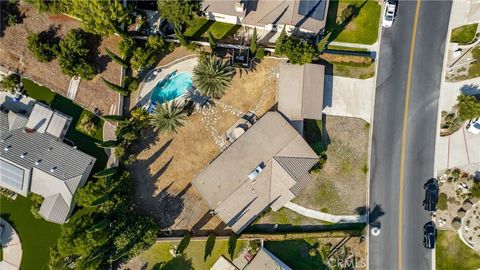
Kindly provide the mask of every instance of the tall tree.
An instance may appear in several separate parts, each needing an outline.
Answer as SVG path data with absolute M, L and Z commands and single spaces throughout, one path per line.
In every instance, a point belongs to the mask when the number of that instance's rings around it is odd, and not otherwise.
M 200 8 L 200 1 L 192 0 L 157 0 L 159 11 L 161 16 L 171 23 L 175 25 L 176 28 L 180 29 L 187 24 L 189 26 L 195 24 L 195 19 Z
M 94 34 L 105 35 L 113 34 L 116 30 L 116 27 L 120 27 L 123 24 L 128 25 L 132 23 L 131 11 L 123 8 L 121 1 L 117 0 L 69 0 L 69 3 L 67 13 L 81 20 L 81 27 L 86 31 Z
M 154 128 L 155 131 L 159 131 L 160 133 L 173 134 L 177 133 L 178 129 L 184 125 L 186 120 L 186 113 L 184 110 L 183 106 L 181 106 L 174 100 L 169 102 L 168 101 L 161 104 L 159 104 L 155 107 L 154 112 L 151 117 L 151 124 Z
M 90 50 L 88 46 L 88 36 L 83 30 L 79 29 L 73 29 L 59 42 L 60 51 L 58 57 L 59 63 L 61 68 L 64 73 L 70 76 L 77 75 L 85 79 L 89 80 L 93 78 L 96 73 L 96 70 L 93 64 L 89 62 L 89 54 Z
M 204 55 L 199 58 L 198 64 L 194 67 L 193 74 L 193 82 L 201 94 L 207 96 L 214 98 L 220 98 L 224 93 L 226 88 L 230 85 L 234 71 L 232 67 L 228 66 L 230 65 L 219 58 L 209 55 Z
M 283 48 L 284 44 L 288 37 L 287 36 L 286 28 L 287 27 L 283 26 L 280 36 L 277 39 L 275 47 L 275 54 L 279 55 L 283 55 L 284 53 Z
M 457 103 L 459 117 L 463 120 L 469 120 L 474 119 L 480 117 L 480 100 L 478 100 L 475 96 L 463 95 L 463 94 L 457 97 L 458 105 Z

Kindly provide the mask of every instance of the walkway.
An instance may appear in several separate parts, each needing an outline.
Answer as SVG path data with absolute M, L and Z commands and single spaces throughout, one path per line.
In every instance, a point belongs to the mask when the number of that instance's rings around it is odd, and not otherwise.
M 1 234 L 0 242 L 2 247 L 3 253 L 3 261 L 0 261 L 0 269 L 5 270 L 16 270 L 20 269 L 20 266 L 23 252 L 20 238 L 18 234 L 8 222 L 1 218 L 0 219 L 0 223 L 3 227 L 3 230 Z
M 79 84 L 81 80 L 81 78 L 77 76 L 73 76 L 70 81 L 68 90 L 67 95 L 68 98 L 72 100 L 75 100 L 76 94 L 77 93 Z
M 329 43 L 328 44 L 328 45 L 333 46 L 339 46 L 353 48 L 367 49 L 369 51 L 378 51 L 379 49 L 379 45 L 378 41 L 373 44 L 369 45 L 365 44 L 354 43 L 340 42 L 333 41 Z
M 283 206 L 295 212 L 304 216 L 324 221 L 332 223 L 366 223 L 367 219 L 366 215 L 334 215 L 314 210 L 306 208 L 297 204 L 289 202 Z

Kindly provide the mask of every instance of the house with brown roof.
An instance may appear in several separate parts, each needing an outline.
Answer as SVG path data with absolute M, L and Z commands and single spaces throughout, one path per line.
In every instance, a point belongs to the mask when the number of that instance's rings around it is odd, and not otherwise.
M 319 33 L 324 29 L 326 21 L 326 12 L 328 8 L 328 0 L 225 0 L 221 1 L 217 0 L 203 0 L 202 5 L 202 9 L 208 19 L 223 22 L 254 27 L 269 31 L 279 31 L 285 24 L 287 32 L 296 29 L 304 32 L 315 33 Z
M 195 178 L 192 183 L 215 214 L 231 228 L 234 232 L 239 233 L 244 229 L 261 213 L 270 206 L 275 212 L 297 196 L 304 187 L 311 179 L 309 171 L 320 159 L 303 138 L 279 112 L 268 112 L 249 128 L 204 169 Z

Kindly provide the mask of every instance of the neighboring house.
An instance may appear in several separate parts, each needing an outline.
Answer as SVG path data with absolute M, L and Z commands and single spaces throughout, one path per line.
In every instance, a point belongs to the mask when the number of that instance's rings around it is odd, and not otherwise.
M 202 171 L 196 176 L 192 183 L 215 214 L 227 224 L 234 232 L 239 233 L 246 227 L 261 213 L 270 206 L 275 212 L 297 196 L 302 189 L 311 179 L 309 171 L 318 161 L 318 157 L 302 137 L 279 112 L 268 112 L 248 129 Z
M 74 207 L 73 199 L 77 189 L 85 184 L 95 162 L 94 158 L 61 141 L 71 122 L 71 117 L 52 110 L 44 105 L 36 103 L 29 117 L 9 111 L 8 113 L 0 111 L 0 187 L 6 188 L 26 197 L 30 192 L 43 196 L 44 200 L 38 213 L 48 221 L 61 224 L 67 220 Z
M 320 120 L 322 117 L 324 89 L 324 77 L 325 69 L 323 65 L 312 64 L 296 65 L 285 63 L 281 63 L 279 73 L 278 110 L 284 115 L 297 130 L 298 132 L 303 134 L 303 119 L 311 119 Z
M 257 27 L 264 30 L 277 32 L 285 25 L 288 31 L 297 30 L 310 33 L 319 33 L 324 29 L 326 21 L 326 12 L 328 8 L 328 0 L 229 0 L 225 1 L 211 0 L 203 0 L 202 5 L 202 9 L 208 19 L 234 24 L 250 26 L 251 27 Z
M 274 255 L 272 253 L 262 246 L 259 250 L 255 256 L 242 270 L 293 270 Z M 238 268 L 225 258 L 221 256 L 212 267 L 211 270 L 238 270 Z

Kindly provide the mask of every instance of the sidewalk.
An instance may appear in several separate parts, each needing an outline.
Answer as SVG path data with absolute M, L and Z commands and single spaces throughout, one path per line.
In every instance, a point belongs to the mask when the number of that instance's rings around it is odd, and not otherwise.
M 0 219 L 0 224 L 3 225 L 3 231 L 1 235 L 0 242 L 2 247 L 3 253 L 3 261 L 0 261 L 0 270 L 15 270 L 20 269 L 20 266 L 23 252 L 20 238 L 18 234 L 8 222 L 1 218 Z
M 333 41 L 328 44 L 329 45 L 336 46 L 340 46 L 353 48 L 357 48 L 366 49 L 370 51 L 377 51 L 378 53 L 380 44 L 379 41 L 381 39 L 377 39 L 377 40 L 378 41 L 371 45 L 361 44 L 355 43 L 339 42 Z
M 324 221 L 332 223 L 366 223 L 367 219 L 366 215 L 339 215 L 339 216 L 326 213 L 306 208 L 297 204 L 289 202 L 283 206 L 295 212 L 304 216 Z

